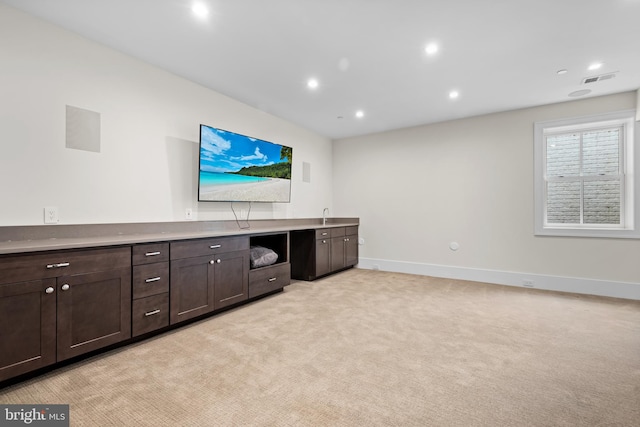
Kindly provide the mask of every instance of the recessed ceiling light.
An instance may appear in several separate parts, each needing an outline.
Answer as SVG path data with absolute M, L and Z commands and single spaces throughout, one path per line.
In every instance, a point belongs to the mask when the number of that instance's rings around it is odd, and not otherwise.
M 449 93 L 449 98 L 451 99 L 455 99 L 459 97 L 459 92 L 455 90 L 454 90 Z
M 192 7 L 192 12 L 196 15 L 201 18 L 205 18 L 209 13 L 209 11 L 206 5 L 202 3 L 194 3 Z
M 557 74 L 560 75 L 566 74 L 569 71 L 566 69 L 561 69 L 557 71 Z
M 364 116 L 364 111 L 360 110 L 358 110 L 357 112 L 356 110 L 355 116 L 358 118 L 363 118 Z
M 340 59 L 338 63 L 338 68 L 342 71 L 346 71 L 348 70 L 350 66 L 350 62 L 348 58 L 344 57 Z
M 308 80 L 307 83 L 308 88 L 313 89 L 317 89 L 319 85 L 319 81 L 317 80 L 318 79 L 312 78 Z
M 433 43 L 429 43 L 425 48 L 425 52 L 428 54 L 426 55 L 433 55 L 438 52 L 439 48 L 439 46 L 435 43 L 431 42 Z
M 596 70 L 602 67 L 603 65 L 604 64 L 600 62 L 596 62 L 589 65 L 588 70 L 591 71 Z

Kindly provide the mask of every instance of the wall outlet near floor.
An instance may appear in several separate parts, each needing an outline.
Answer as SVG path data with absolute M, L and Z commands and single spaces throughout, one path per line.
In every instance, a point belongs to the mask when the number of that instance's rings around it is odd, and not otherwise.
M 379 270 L 379 265 L 375 264 L 374 263 L 371 267 L 372 270 Z
M 524 281 L 523 279 L 522 285 L 525 287 L 533 288 L 534 286 L 534 282 L 533 280 L 525 279 Z
M 193 218 L 193 212 L 191 208 L 186 208 L 185 213 L 185 219 L 188 220 L 192 220 Z
M 44 223 L 47 224 L 56 224 L 59 222 L 58 209 L 57 207 L 50 206 L 44 208 Z

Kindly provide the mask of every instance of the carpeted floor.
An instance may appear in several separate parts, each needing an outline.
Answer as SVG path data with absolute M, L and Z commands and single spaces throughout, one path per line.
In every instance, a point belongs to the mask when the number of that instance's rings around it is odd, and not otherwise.
M 1 403 L 70 403 L 71 426 L 549 426 L 640 426 L 640 302 L 576 295 L 376 271 L 354 269 L 313 283 L 294 282 L 285 292 L 134 345 L 113 351 L 0 391 Z

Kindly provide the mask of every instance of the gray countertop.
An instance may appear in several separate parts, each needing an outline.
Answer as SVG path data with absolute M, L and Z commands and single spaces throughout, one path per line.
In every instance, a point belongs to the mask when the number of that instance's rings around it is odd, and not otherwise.
M 10 226 L 0 227 L 0 254 L 12 254 L 54 250 L 124 245 L 142 243 L 240 235 L 253 235 L 265 233 L 300 230 L 307 230 L 345 226 L 359 226 L 359 218 L 328 218 L 325 226 L 321 218 L 253 220 L 248 222 L 250 228 L 245 228 L 247 221 L 201 221 L 141 223 L 102 224 L 53 225 L 33 226 Z

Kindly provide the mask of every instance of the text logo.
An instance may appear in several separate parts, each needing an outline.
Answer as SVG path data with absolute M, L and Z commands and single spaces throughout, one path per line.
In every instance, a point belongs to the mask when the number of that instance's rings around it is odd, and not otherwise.
M 25 405 L 0 405 L 0 427 L 11 426 L 27 426 L 50 427 L 69 427 L 69 405 L 64 404 L 48 405 L 29 404 Z

